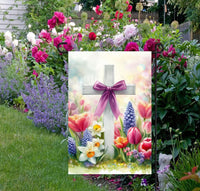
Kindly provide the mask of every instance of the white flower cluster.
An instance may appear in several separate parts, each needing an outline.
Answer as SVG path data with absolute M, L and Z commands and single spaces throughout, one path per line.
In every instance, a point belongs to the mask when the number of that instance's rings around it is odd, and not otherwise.
M 7 50 L 4 46 L 3 49 L 0 44 L 0 56 L 3 56 L 7 54 L 8 52 L 8 48 Z
M 12 33 L 9 31 L 8 31 L 4 33 L 5 41 L 6 48 L 7 47 L 11 47 L 11 46 L 15 47 L 18 46 L 18 40 L 16 39 L 13 40 L 12 37 Z
M 27 39 L 30 43 L 31 42 L 32 45 L 35 45 L 36 43 L 35 34 L 33 32 L 29 32 L 27 35 Z

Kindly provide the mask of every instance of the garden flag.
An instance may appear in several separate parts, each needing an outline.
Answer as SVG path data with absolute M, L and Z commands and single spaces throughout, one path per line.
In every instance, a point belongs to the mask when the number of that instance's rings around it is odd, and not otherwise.
M 68 114 L 68 153 L 69 157 L 68 174 L 151 174 L 151 52 L 78 52 L 69 52 L 69 91 Z

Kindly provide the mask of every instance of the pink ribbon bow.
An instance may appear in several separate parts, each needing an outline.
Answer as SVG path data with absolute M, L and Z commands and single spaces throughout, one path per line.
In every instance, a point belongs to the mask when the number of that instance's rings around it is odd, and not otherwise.
M 117 119 L 120 114 L 120 112 L 117 104 L 116 97 L 114 91 L 119 91 L 124 90 L 126 89 L 126 85 L 124 80 L 122 80 L 118 82 L 111 87 L 108 87 L 102 83 L 98 81 L 97 80 L 92 88 L 98 91 L 104 91 L 100 99 L 98 104 L 94 115 L 100 117 L 103 112 L 105 109 L 108 101 L 109 101 L 111 109 L 116 119 Z

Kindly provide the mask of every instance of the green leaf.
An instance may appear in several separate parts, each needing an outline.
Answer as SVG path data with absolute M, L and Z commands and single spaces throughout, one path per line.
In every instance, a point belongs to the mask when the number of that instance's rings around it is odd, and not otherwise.
M 172 152 L 173 159 L 175 159 L 178 155 L 180 151 L 180 148 L 179 147 L 175 147 Z
M 167 114 L 167 110 L 159 110 L 161 111 L 157 111 L 159 112 L 159 116 L 162 121 L 163 119 L 166 115 Z

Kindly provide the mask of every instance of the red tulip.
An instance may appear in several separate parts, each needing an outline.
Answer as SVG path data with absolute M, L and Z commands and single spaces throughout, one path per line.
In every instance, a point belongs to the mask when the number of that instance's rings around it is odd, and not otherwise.
M 138 151 L 143 153 L 145 157 L 145 159 L 150 159 L 152 151 L 151 147 L 152 148 L 151 138 L 146 138 L 139 144 Z
M 140 130 L 136 127 L 133 127 L 129 128 L 129 129 L 127 133 L 127 136 L 129 143 L 133 144 L 137 144 L 136 145 L 141 141 L 142 137 Z
M 77 132 L 81 132 L 85 131 L 86 128 L 89 127 L 89 126 L 91 122 L 91 116 L 87 113 L 84 113 L 80 114 L 76 114 L 72 116 L 69 116 L 68 119 L 68 123 L 69 129 L 70 127 L 73 131 Z
M 127 146 L 128 142 L 127 138 L 123 137 L 116 137 L 118 138 L 114 140 L 114 143 L 117 148 L 123 148 Z
M 146 119 L 150 118 L 151 116 L 151 104 L 146 103 L 144 102 L 140 102 L 138 105 L 138 110 L 141 116 L 142 117 Z

